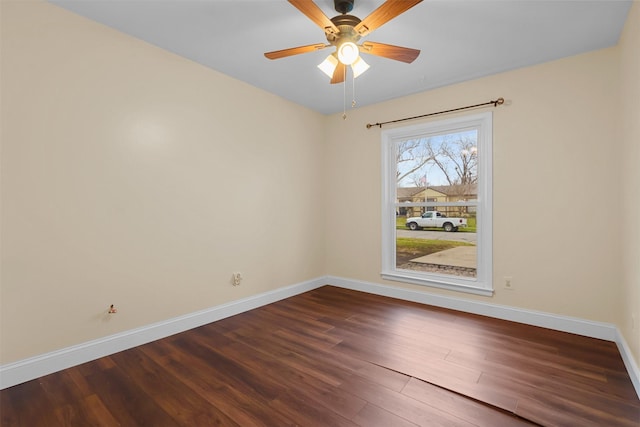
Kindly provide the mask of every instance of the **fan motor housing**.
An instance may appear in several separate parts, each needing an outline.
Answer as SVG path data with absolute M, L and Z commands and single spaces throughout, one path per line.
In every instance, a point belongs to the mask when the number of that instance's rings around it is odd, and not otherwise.
M 346 26 L 354 27 L 362 21 L 356 16 L 346 14 L 342 14 L 331 18 L 331 22 L 337 27 Z
M 360 39 L 360 35 L 355 31 L 354 27 L 362 21 L 358 18 L 347 14 L 343 14 L 330 19 L 338 29 L 338 33 L 328 32 L 325 34 L 328 42 L 333 45 L 336 45 L 345 40 L 350 40 L 354 42 Z

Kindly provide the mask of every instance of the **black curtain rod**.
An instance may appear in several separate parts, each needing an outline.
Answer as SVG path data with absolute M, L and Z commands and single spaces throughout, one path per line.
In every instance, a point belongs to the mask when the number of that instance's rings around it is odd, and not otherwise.
M 411 117 L 378 123 L 366 125 L 367 129 L 377 125 L 381 129 L 383 125 L 393 123 L 422 118 L 437 115 L 459 111 L 491 105 L 495 107 L 504 104 L 505 100 L 501 97 L 498 99 L 479 104 L 468 106 L 447 110 L 432 113 Z

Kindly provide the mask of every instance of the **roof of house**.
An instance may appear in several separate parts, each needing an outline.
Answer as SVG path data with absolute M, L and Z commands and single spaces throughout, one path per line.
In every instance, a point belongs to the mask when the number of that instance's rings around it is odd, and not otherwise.
M 477 196 L 477 184 L 454 185 L 433 186 L 423 187 L 397 187 L 397 195 L 398 199 L 403 199 L 410 198 L 428 189 L 432 189 L 433 190 L 449 196 Z
M 473 195 L 477 195 L 477 184 L 473 183 L 474 184 L 460 184 L 454 185 L 432 186 L 427 187 L 434 190 L 450 196 Z
M 425 190 L 425 187 L 398 187 L 396 191 L 397 196 L 399 199 L 408 198 L 409 198 Z

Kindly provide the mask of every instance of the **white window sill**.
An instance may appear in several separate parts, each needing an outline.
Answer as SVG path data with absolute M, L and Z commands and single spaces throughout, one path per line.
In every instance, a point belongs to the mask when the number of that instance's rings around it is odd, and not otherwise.
M 449 279 L 445 276 L 434 276 L 431 278 L 427 278 L 422 274 L 419 276 L 414 276 L 409 272 L 406 273 L 397 271 L 393 271 L 389 272 L 382 272 L 381 277 L 386 280 L 408 283 L 437 288 L 486 296 L 493 296 L 494 290 L 489 288 L 480 287 L 478 282 L 475 281 L 467 283 L 463 280 Z

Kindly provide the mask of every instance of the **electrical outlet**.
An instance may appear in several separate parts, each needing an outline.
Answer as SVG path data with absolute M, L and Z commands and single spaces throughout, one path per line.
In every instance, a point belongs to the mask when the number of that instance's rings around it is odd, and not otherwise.
M 504 289 L 509 290 L 514 290 L 513 279 L 511 276 L 505 276 L 504 279 Z
M 232 278 L 232 282 L 234 286 L 238 286 L 240 285 L 243 278 L 241 273 L 237 272 L 238 273 L 233 273 Z

